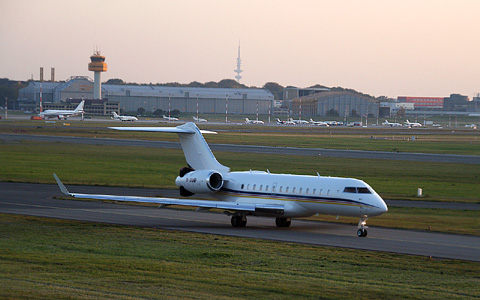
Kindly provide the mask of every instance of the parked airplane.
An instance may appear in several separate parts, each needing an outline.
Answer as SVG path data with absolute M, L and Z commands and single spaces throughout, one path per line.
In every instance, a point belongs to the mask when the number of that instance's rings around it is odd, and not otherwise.
M 287 120 L 288 121 L 283 121 L 277 118 L 276 120 L 277 124 L 282 125 L 295 125 L 295 123 L 291 121 Z
M 414 123 L 409 122 L 408 118 L 405 123 L 405 127 L 406 126 L 410 128 L 415 127 L 421 127 L 423 126 L 419 123 L 414 122 Z
M 137 117 L 133 116 L 118 115 L 115 111 L 112 111 L 113 116 L 112 119 L 114 119 L 122 121 L 138 121 Z
M 384 120 L 386 121 L 381 124 L 385 126 L 396 127 L 402 127 L 402 124 L 400 123 L 391 123 L 387 120 Z
M 198 118 L 194 116 L 193 115 L 193 120 L 196 122 L 202 123 L 203 122 L 208 122 L 206 119 Z
M 168 117 L 164 115 L 163 114 L 163 118 L 168 120 L 169 121 L 178 121 L 178 118 L 174 117 Z
M 175 182 L 179 188 L 181 196 L 190 196 L 196 193 L 210 194 L 219 201 L 123 196 L 70 193 L 55 174 L 54 175 L 62 193 L 78 198 L 84 198 L 155 203 L 165 205 L 176 205 L 193 206 L 205 209 L 210 209 L 214 208 L 224 210 L 225 214 L 231 216 L 231 224 L 235 227 L 246 227 L 247 216 L 263 216 L 276 217 L 276 227 L 289 227 L 293 218 L 307 217 L 319 213 L 340 216 L 359 217 L 357 235 L 364 238 L 367 234 L 366 223 L 368 217 L 380 215 L 388 211 L 387 206 L 383 200 L 368 184 L 361 180 L 350 178 L 327 177 L 304 175 L 273 174 L 269 172 L 257 171 L 230 172 L 230 168 L 219 163 L 211 151 L 202 134 L 215 132 L 201 130 L 192 122 L 175 127 L 109 127 L 116 130 L 177 133 L 188 165 L 180 169 L 180 173 Z
M 309 122 L 308 121 L 299 119 L 300 120 L 296 120 L 292 118 L 287 119 L 289 120 L 287 121 L 292 122 L 296 125 L 309 124 Z
M 59 120 L 64 119 L 65 121 L 68 117 L 80 115 L 81 114 L 83 120 L 84 106 L 84 100 L 82 100 L 74 110 L 46 110 L 40 113 L 39 114 L 40 117 L 45 118 L 58 118 Z
M 327 127 L 330 125 L 325 122 L 319 121 L 314 121 L 311 117 L 309 123 L 314 126 L 323 126 Z
M 264 122 L 260 120 L 249 120 L 249 118 L 245 118 L 245 123 L 248 124 L 264 124 Z

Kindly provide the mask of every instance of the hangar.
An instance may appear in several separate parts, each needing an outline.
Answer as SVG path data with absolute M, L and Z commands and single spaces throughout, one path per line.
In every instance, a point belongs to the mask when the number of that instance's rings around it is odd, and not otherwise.
M 165 111 L 177 109 L 181 112 L 192 113 L 197 112 L 197 104 L 199 113 L 225 113 L 228 106 L 228 114 L 256 114 L 258 109 L 259 114 L 267 114 L 273 106 L 274 98 L 273 94 L 264 89 L 243 89 L 184 87 L 170 87 L 154 85 L 121 85 L 103 84 L 101 93 L 103 100 L 118 104 L 119 110 L 127 112 L 136 112 L 139 108 L 143 108 L 147 111 L 152 112 L 159 108 Z M 60 105 L 70 99 L 93 98 L 93 82 L 89 77 L 81 76 L 74 76 L 63 82 L 42 82 L 42 104 Z M 31 81 L 27 87 L 20 89 L 19 99 L 24 101 L 33 100 L 39 107 L 40 97 L 40 82 Z
M 292 110 L 294 115 L 313 116 L 327 116 L 351 117 L 371 115 L 377 116 L 379 111 L 379 103 L 375 98 L 347 91 L 320 91 L 309 95 L 292 99 Z

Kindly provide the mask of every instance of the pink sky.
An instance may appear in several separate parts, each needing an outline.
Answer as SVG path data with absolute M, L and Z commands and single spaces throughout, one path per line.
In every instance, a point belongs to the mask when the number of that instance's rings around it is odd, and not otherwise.
M 39 79 L 39 67 L 44 67 L 46 79 L 50 77 L 50 68 L 55 67 L 57 81 L 78 75 L 94 77 L 87 69 L 90 55 L 97 44 L 106 58 L 109 70 L 101 76 L 103 81 L 113 78 L 120 78 L 127 82 L 150 83 L 212 81 L 235 77 L 235 73 L 238 42 L 241 41 L 243 78 L 240 83 L 260 87 L 267 82 L 305 87 L 317 84 L 350 88 L 376 96 L 447 96 L 452 93 L 460 93 L 471 97 L 480 91 L 480 1 L 474 0 L 441 1 L 437 0 L 370 1 L 348 0 L 338 1 L 276 0 L 210 1 L 206 0 L 154 1 L 85 0 L 81 1 L 47 0 L 39 1 L 17 0 L 0 0 L 0 76 L 18 80 Z

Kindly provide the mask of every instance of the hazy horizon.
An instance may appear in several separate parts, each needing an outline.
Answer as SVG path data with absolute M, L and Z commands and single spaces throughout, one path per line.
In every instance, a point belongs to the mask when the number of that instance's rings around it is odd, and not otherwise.
M 44 79 L 50 79 L 50 67 L 55 67 L 56 80 L 65 80 L 72 76 L 94 76 L 86 67 L 96 46 L 106 58 L 109 70 L 102 74 L 102 82 L 114 78 L 137 83 L 204 82 L 234 79 L 238 46 L 240 40 L 243 73 L 242 84 L 260 87 L 268 82 L 303 87 L 319 84 L 331 87 L 339 86 L 375 96 L 447 96 L 456 92 L 471 97 L 480 91 L 480 41 L 478 37 L 480 1 L 472 0 L 447 1 L 443 0 L 370 1 L 342 0 L 305 0 L 223 1 L 217 0 L 195 1 L 191 0 L 167 1 L 141 0 L 68 1 L 54 0 L 35 1 L 21 0 L 1 0 L 0 5 L 0 35 L 2 42 L 0 49 L 0 78 L 19 80 L 39 79 L 39 68 L 44 67 Z

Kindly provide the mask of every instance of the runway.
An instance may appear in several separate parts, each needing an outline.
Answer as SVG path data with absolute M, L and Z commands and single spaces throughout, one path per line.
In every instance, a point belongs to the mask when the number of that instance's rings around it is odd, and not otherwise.
M 209 144 L 212 151 L 254 153 L 281 155 L 294 155 L 332 157 L 348 158 L 371 159 L 381 159 L 424 162 L 451 163 L 474 164 L 480 164 L 480 156 L 470 155 L 436 154 L 391 152 L 379 151 L 346 150 L 336 149 L 314 148 L 282 147 L 244 145 L 220 144 Z M 80 137 L 58 136 L 15 134 L 0 133 L 0 141 L 7 142 L 26 141 L 49 142 L 51 143 L 56 142 L 113 146 L 128 146 L 147 147 L 162 148 L 181 149 L 179 142 L 123 139 L 93 138 Z
M 141 226 L 201 233 L 233 236 L 326 246 L 398 253 L 438 258 L 480 261 L 480 237 L 474 236 L 437 233 L 431 232 L 370 227 L 367 238 L 356 238 L 356 226 L 334 223 L 293 220 L 291 228 L 279 228 L 275 227 L 273 218 L 248 217 L 247 228 L 235 228 L 230 225 L 230 218 L 220 213 L 204 213 L 186 210 L 162 209 L 140 206 L 92 201 L 58 200 L 51 197 L 62 195 L 56 185 L 33 184 L 0 182 L 1 197 L 0 202 L 0 212 L 5 213 L 116 224 L 132 226 Z M 113 188 L 86 186 L 67 186 L 72 192 L 156 196 L 165 196 L 159 191 L 146 189 Z

